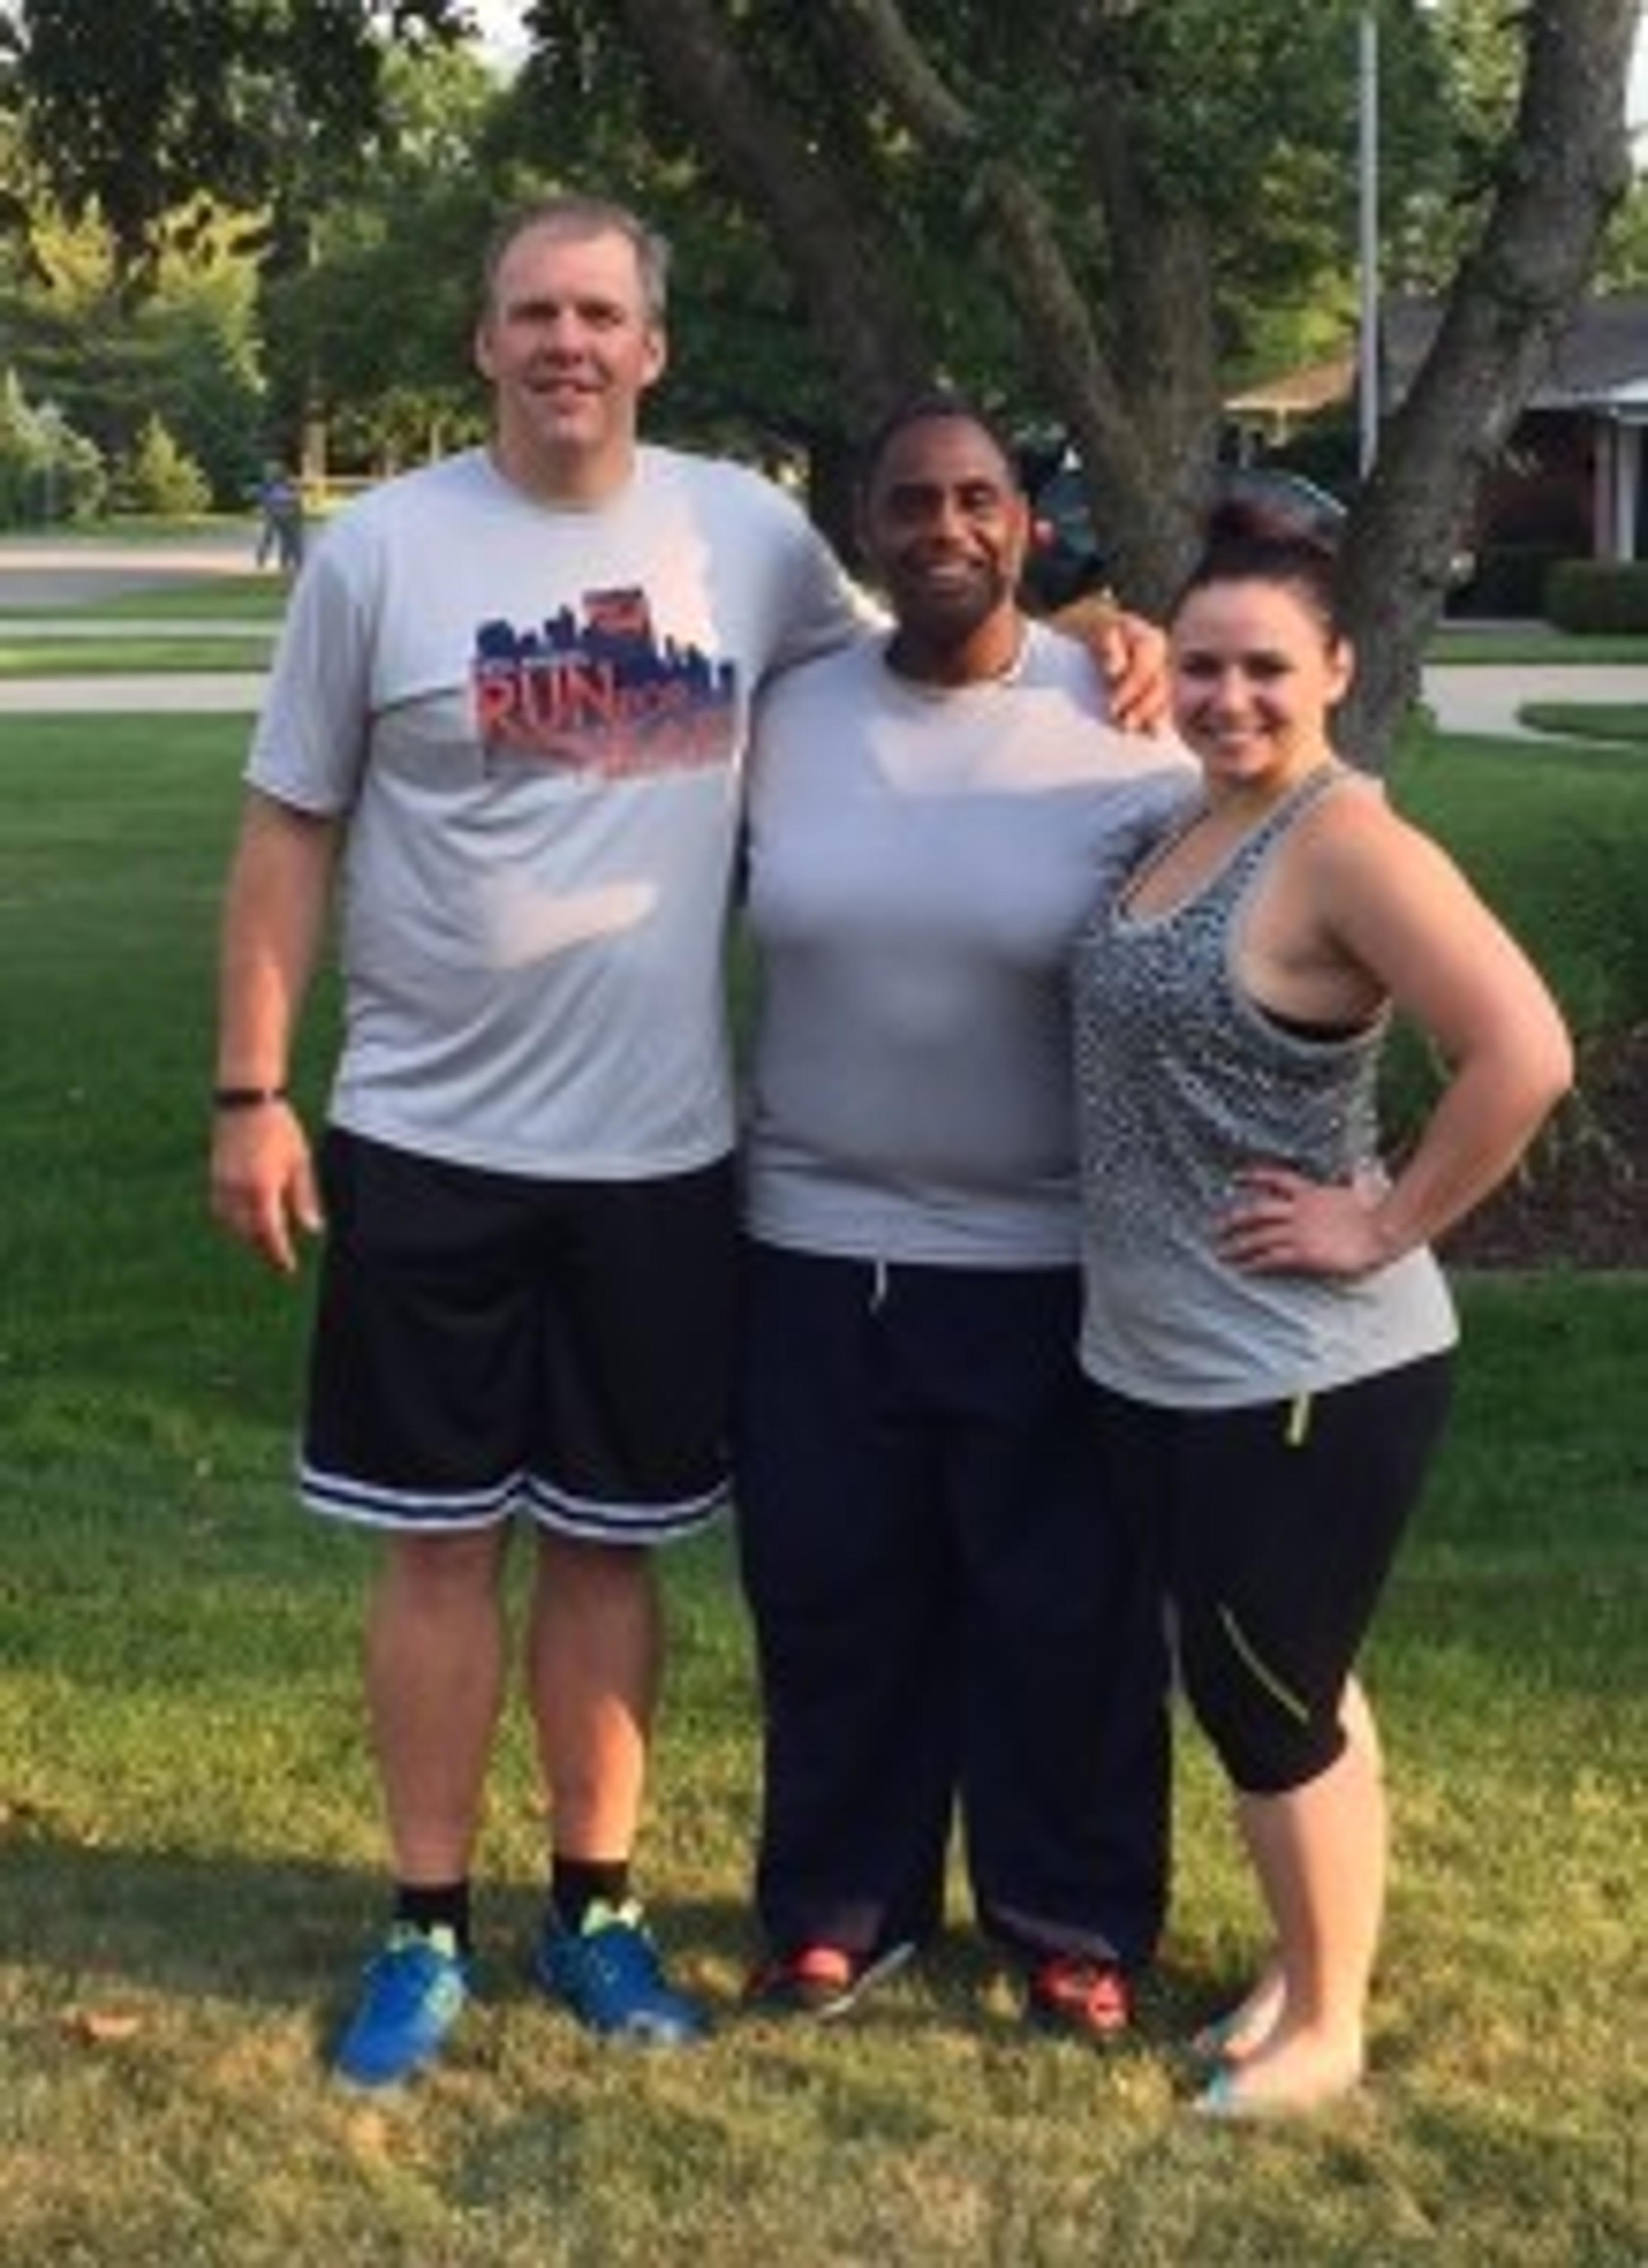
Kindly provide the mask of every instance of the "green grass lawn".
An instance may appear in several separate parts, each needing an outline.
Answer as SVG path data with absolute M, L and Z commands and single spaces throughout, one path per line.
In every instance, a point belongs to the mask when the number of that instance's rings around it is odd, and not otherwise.
M 1435 633 L 1430 651 L 1431 659 L 1463 664 L 1551 663 L 1580 666 L 1589 663 L 1648 663 L 1648 634 L 1624 631 L 1579 635 L 1533 622 L 1483 628 L 1463 620 L 1441 623 Z
M 190 639 L 186 636 L 39 639 L 20 637 L 0 625 L 0 678 L 70 678 L 152 674 L 254 673 L 269 667 L 274 635 L 258 636 L 249 629 L 244 637 Z
M 79 619 L 114 625 L 129 619 L 244 622 L 250 627 L 276 627 L 284 609 L 288 586 L 273 571 L 255 570 L 249 566 L 239 573 L 224 572 L 121 593 L 72 611 Z M 26 629 L 26 622 L 13 617 L 11 629 Z
M 1367 2103 L 1292 2131 L 1213 2132 L 1186 2117 L 1173 2041 L 1242 1977 L 1255 1919 L 1207 1760 L 1186 1742 L 1173 1936 L 1141 2040 L 1111 2057 L 1030 2037 L 964 1923 L 934 1956 L 838 2029 L 791 2031 L 738 2020 L 756 1749 L 748 1649 L 721 1538 L 668 1558 L 674 1646 L 644 1865 L 660 1935 L 723 2021 L 703 2052 L 652 2058 L 601 2051 L 532 1997 L 521 1962 L 537 1909 L 541 1837 L 526 1742 L 511 1723 L 495 1772 L 479 1908 L 488 1989 L 448 2065 L 399 2099 L 350 2097 L 323 2079 L 318 2053 L 381 1907 L 380 1852 L 356 1683 L 363 1546 L 303 1521 L 286 1485 L 305 1294 L 263 1276 L 210 1230 L 202 1197 L 214 924 L 244 725 L 173 718 L 0 719 L 3 1247 L 0 1310 L 0 2257 L 22 2268 L 407 2263 L 407 2268 L 653 2268 L 653 2264 L 1115 2264 L 1115 2268 L 1625 2267 L 1648 2260 L 1648 1441 L 1641 1418 L 1648 1278 L 1478 1281 L 1467 1285 L 1468 1344 L 1458 1420 L 1367 1665 L 1391 1749 L 1398 1857 Z M 1585 1011 L 1644 1013 L 1648 768 L 1599 755 L 1431 749 L 1404 769 L 1398 792 L 1451 838 Z M 301 1082 L 312 1100 L 330 1037 L 324 1003 Z
M 1623 747 L 1557 740 L 1548 746 L 1471 739 L 1454 741 L 1420 733 L 1393 773 L 1393 794 L 1399 806 L 1440 836 L 1477 886 L 1510 923 L 1556 990 L 1581 1042 L 1641 1021 L 1648 1012 L 1648 895 L 1642 883 L 1648 848 L 1648 769 L 1638 752 Z
M 1586 703 L 1570 702 L 1534 702 L 1525 704 L 1520 712 L 1522 721 L 1537 730 L 1563 736 L 1642 746 L 1648 743 L 1648 703 Z

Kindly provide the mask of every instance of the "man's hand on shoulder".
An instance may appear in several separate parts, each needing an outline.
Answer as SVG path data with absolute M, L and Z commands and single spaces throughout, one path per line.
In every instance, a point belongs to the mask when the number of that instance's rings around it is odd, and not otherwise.
M 1106 593 L 1082 597 L 1051 617 L 1051 627 L 1085 645 L 1104 681 L 1107 703 L 1114 722 L 1124 731 L 1146 733 L 1164 731 L 1169 721 L 1170 708 L 1166 636 L 1159 626 L 1123 608 Z

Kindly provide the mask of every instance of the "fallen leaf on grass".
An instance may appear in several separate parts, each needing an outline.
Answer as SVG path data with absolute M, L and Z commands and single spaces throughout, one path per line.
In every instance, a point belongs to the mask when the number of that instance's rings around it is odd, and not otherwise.
M 52 1803 L 28 1795 L 0 1794 L 0 1833 L 25 1837 L 48 1837 L 79 1848 L 97 1848 L 101 1840 L 101 1830 L 94 1825 L 78 1824 L 66 1820 Z
M 64 2033 L 84 2045 L 97 2047 L 123 2043 L 139 2035 L 143 2021 L 134 2014 L 106 2009 L 73 2008 L 66 2012 L 62 2021 Z
M 357 2111 L 349 2118 L 347 2130 L 349 2146 L 358 2159 L 375 2161 L 386 2160 L 389 2154 L 389 2124 L 382 2112 L 373 2110 Z

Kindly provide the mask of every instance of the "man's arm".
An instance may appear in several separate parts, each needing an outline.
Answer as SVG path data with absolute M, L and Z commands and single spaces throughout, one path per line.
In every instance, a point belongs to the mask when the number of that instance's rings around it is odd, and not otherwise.
M 1102 677 L 1111 719 L 1124 731 L 1155 733 L 1166 729 L 1171 710 L 1166 637 L 1161 627 L 1122 608 L 1109 593 L 1100 592 L 1076 600 L 1050 617 L 1048 626 L 1085 645 Z
M 297 1266 L 294 1231 L 318 1232 L 321 1215 L 307 1137 L 285 1094 L 292 1039 L 327 925 L 341 822 L 286 806 L 254 790 L 249 793 L 225 895 L 219 975 L 219 1032 L 210 1170 L 211 1210 L 223 1226 L 283 1272 Z

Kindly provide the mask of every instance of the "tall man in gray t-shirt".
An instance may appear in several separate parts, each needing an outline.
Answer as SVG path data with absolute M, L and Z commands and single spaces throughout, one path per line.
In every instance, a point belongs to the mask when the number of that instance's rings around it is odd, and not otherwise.
M 853 634 L 854 598 L 828 549 L 776 489 L 739 468 L 641 446 L 636 412 L 664 364 L 664 247 L 622 210 L 570 199 L 534 208 L 501 233 L 490 259 L 475 355 L 495 397 L 492 445 L 386 484 L 338 518 L 299 578 L 248 769 L 249 795 L 225 908 L 211 1189 L 219 1220 L 279 1270 L 295 1267 L 295 1235 L 327 1226 L 299 1476 L 310 1508 L 378 1528 L 386 1550 L 366 1631 L 367 1696 L 396 1883 L 394 1917 L 335 2055 L 342 2074 L 364 2085 L 401 2079 L 436 2052 L 468 1988 L 468 1875 L 506 1661 L 500 1576 L 513 1514 L 531 1516 L 539 1561 L 526 1647 L 528 1693 L 552 1810 L 551 1895 L 537 1965 L 545 1989 L 595 2030 L 658 2043 L 691 2039 L 701 2018 L 664 1977 L 628 1882 L 661 1646 L 649 1546 L 702 1527 L 721 1501 L 732 1151 L 719 954 L 751 689 L 772 670 Z M 317 1163 L 286 1089 L 296 1025 L 338 883 L 346 1035 Z

